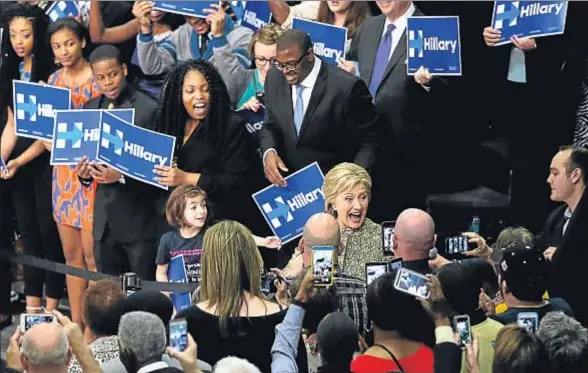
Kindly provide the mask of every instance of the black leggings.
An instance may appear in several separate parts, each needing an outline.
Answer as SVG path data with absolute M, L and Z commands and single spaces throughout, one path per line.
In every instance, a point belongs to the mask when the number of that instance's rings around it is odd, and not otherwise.
M 15 211 L 24 253 L 29 255 L 54 261 L 64 264 L 64 256 L 59 236 L 52 212 L 52 170 L 46 157 L 42 156 L 16 172 L 12 192 Z M 24 266 L 25 292 L 26 296 L 42 297 L 44 284 L 46 285 L 45 292 L 47 297 L 57 299 L 62 297 L 64 290 L 64 275 L 48 272 L 31 267 Z

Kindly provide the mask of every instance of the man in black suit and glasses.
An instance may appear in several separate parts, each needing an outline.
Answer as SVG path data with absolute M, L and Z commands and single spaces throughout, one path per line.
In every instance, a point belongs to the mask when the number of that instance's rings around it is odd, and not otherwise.
M 305 32 L 298 30 L 288 30 L 277 40 L 277 53 L 273 68 L 268 74 L 265 87 L 266 99 L 266 113 L 260 137 L 266 178 L 275 185 L 286 185 L 282 173 L 294 172 L 317 160 L 324 174 L 334 166 L 342 162 L 353 162 L 369 170 L 373 167 L 378 140 L 378 116 L 366 85 L 362 80 L 322 61 L 314 55 L 310 38 Z

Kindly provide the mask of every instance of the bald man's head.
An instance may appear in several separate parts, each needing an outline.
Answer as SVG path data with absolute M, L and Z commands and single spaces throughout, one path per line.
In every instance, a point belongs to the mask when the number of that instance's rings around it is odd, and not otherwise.
M 429 250 L 434 246 L 436 238 L 435 231 L 435 225 L 431 216 L 423 210 L 411 208 L 405 210 L 398 216 L 395 227 L 395 243 L 397 255 L 401 256 L 406 260 L 418 260 L 428 258 Z
M 332 215 L 325 213 L 317 213 L 309 218 L 304 227 L 302 239 L 307 247 L 318 246 L 331 246 L 338 247 L 340 243 L 340 228 L 336 220 Z
M 29 372 L 34 370 L 41 371 L 58 366 L 66 368 L 70 357 L 68 340 L 65 330 L 59 325 L 55 323 L 41 323 L 34 326 L 25 333 L 22 339 L 21 345 L 21 349 L 23 357 L 23 367 Z

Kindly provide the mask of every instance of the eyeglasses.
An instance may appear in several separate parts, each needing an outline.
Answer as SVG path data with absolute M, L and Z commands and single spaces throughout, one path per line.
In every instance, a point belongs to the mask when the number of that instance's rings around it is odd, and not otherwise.
M 254 57 L 254 59 L 257 65 L 260 66 L 266 66 L 267 63 L 274 64 L 275 58 L 272 58 L 268 59 L 264 57 Z
M 291 61 L 286 63 L 281 63 L 276 60 L 273 63 L 274 67 L 275 67 L 279 70 L 287 69 L 287 71 L 290 71 L 295 70 L 297 65 L 301 62 L 304 57 L 308 55 L 308 52 L 305 52 L 299 59 L 295 61 Z

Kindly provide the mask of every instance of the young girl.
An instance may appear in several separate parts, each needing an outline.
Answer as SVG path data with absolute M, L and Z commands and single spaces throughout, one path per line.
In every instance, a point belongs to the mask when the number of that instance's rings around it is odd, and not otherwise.
M 175 230 L 164 234 L 160 240 L 156 261 L 157 266 L 156 273 L 156 280 L 162 282 L 168 282 L 169 261 L 180 254 L 184 256 L 185 267 L 188 281 L 192 283 L 200 282 L 200 264 L 203 245 L 204 232 L 210 223 L 206 201 L 206 193 L 199 187 L 183 185 L 176 188 L 171 194 L 166 205 L 166 217 L 168 222 Z M 257 246 L 272 248 L 279 248 L 282 242 L 276 237 L 268 237 L 264 238 L 253 236 Z

